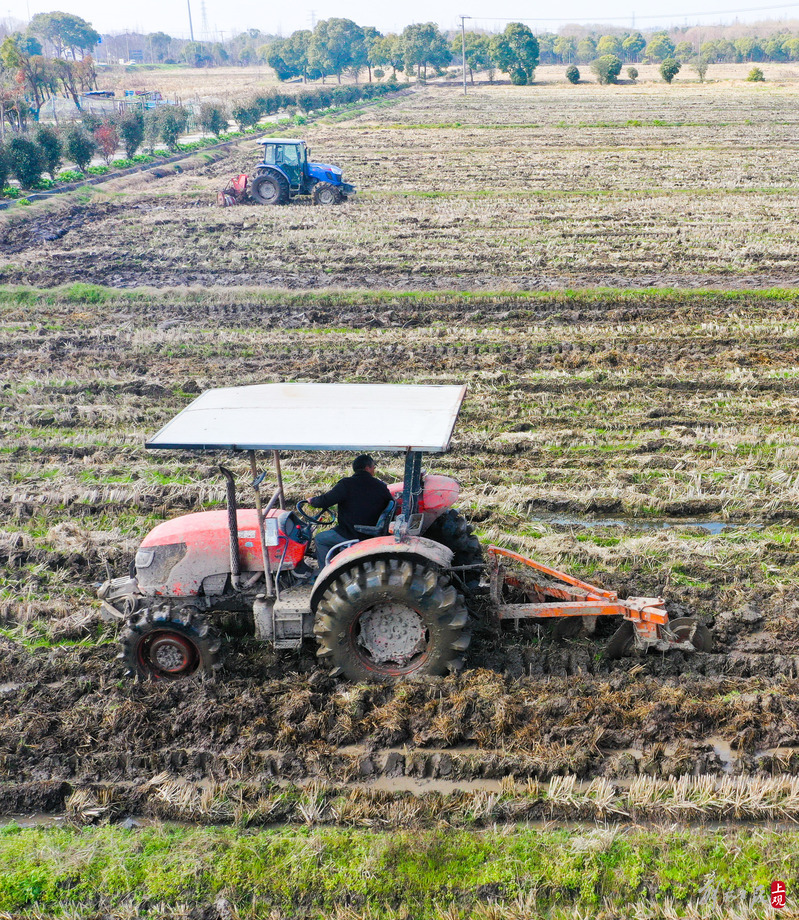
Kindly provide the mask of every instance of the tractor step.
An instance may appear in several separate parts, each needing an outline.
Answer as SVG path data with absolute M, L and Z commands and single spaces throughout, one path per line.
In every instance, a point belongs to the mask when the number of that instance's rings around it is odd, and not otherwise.
M 313 635 L 313 616 L 310 611 L 311 585 L 300 585 L 280 590 L 280 596 L 270 605 L 266 599 L 257 601 L 254 610 L 256 621 L 256 637 L 272 642 L 276 649 L 299 649 L 304 637 Z

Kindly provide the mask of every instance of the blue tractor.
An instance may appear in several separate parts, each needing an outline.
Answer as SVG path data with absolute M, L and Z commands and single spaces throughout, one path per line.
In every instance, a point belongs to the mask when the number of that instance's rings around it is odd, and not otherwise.
M 332 165 L 309 162 L 309 150 L 304 140 L 266 137 L 257 141 L 263 148 L 263 161 L 257 166 L 254 176 L 249 179 L 248 190 L 250 197 L 259 204 L 272 205 L 283 205 L 299 195 L 311 195 L 314 203 L 320 205 L 332 205 L 340 203 L 356 193 L 355 187 L 342 180 L 342 169 Z

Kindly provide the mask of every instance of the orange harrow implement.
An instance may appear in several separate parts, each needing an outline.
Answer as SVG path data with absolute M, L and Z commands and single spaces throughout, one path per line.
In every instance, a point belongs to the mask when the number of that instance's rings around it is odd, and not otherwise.
M 246 174 L 239 174 L 228 182 L 224 189 L 217 193 L 217 204 L 221 207 L 228 207 L 245 202 L 249 196 L 249 176 Z
M 608 643 L 607 657 L 622 657 L 636 650 L 643 652 L 651 648 L 658 650 L 709 651 L 712 644 L 710 632 L 700 621 L 687 617 L 669 620 L 663 598 L 636 597 L 620 600 L 615 592 L 605 590 L 506 549 L 491 545 L 487 548 L 491 597 L 498 619 L 517 621 L 524 618 L 558 618 L 556 636 L 565 638 L 576 635 L 584 625 L 592 633 L 598 616 L 621 616 L 625 620 Z M 507 603 L 505 597 L 509 593 L 516 597 L 523 596 L 523 602 Z M 508 567 L 502 560 L 509 560 L 524 566 L 521 570 Z

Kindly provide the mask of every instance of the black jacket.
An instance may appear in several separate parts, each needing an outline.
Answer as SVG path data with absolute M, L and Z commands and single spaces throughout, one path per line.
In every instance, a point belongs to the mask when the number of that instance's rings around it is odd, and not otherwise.
M 360 471 L 349 477 L 342 479 L 328 492 L 310 500 L 311 505 L 318 508 L 326 509 L 336 505 L 338 521 L 336 529 L 346 539 L 362 539 L 363 535 L 354 530 L 354 525 L 375 526 L 380 515 L 393 498 L 384 482 L 376 478 L 370 472 Z

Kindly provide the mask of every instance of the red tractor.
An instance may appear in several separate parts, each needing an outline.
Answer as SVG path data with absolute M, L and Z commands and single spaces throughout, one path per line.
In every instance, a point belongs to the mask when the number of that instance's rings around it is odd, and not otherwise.
M 625 617 L 609 648 L 619 655 L 652 647 L 709 650 L 710 637 L 705 626 L 693 619 L 669 621 L 661 598 L 619 600 L 616 595 L 497 547 L 487 547 L 489 562 L 463 516 L 453 507 L 461 490 L 455 479 L 422 471 L 422 453 L 443 452 L 448 446 L 466 387 L 455 386 L 313 384 L 274 384 L 210 390 L 200 396 L 147 442 L 148 448 L 248 451 L 256 508 L 238 509 L 233 474 L 220 466 L 227 483 L 227 509 L 188 514 L 158 525 L 142 540 L 130 576 L 108 581 L 98 590 L 106 616 L 124 622 L 120 654 L 130 674 L 153 679 L 173 679 L 217 671 L 222 665 L 224 625 L 230 622 L 279 648 L 298 648 L 305 638 L 316 637 L 319 657 L 336 673 L 354 680 L 395 680 L 411 674 L 441 674 L 462 668 L 471 639 L 468 601 L 481 593 L 493 620 L 560 617 L 562 637 L 608 613 Z M 405 480 L 389 487 L 393 498 L 374 527 L 360 528 L 362 539 L 336 545 L 309 584 L 306 564 L 316 528 L 334 525 L 335 515 L 300 502 L 293 510 L 285 507 L 279 450 L 404 451 Z M 266 475 L 257 471 L 255 451 L 267 449 L 274 455 L 276 488 L 265 504 L 260 489 Z

